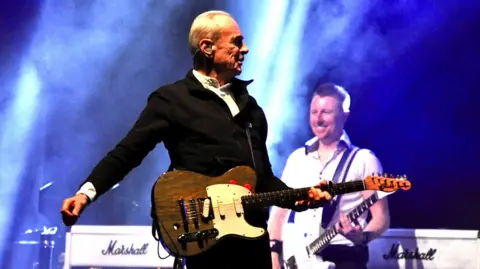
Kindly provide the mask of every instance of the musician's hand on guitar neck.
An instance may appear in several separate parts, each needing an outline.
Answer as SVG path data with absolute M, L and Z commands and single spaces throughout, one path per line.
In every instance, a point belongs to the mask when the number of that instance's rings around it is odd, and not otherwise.
M 300 211 L 312 208 L 317 208 L 323 206 L 325 202 L 326 202 L 332 199 L 332 196 L 327 192 L 320 189 L 323 186 L 327 186 L 328 184 L 327 180 L 322 180 L 319 184 L 311 188 L 308 192 L 309 199 L 307 200 L 298 201 L 296 205 Z
M 81 194 L 81 193 L 66 199 L 63 202 L 61 210 L 62 218 L 63 221 L 66 226 L 71 226 L 75 224 L 78 219 L 80 214 L 89 202 L 89 198 L 84 194 Z
M 362 245 L 364 241 L 364 237 L 362 229 L 359 225 L 352 226 L 351 222 L 349 221 L 345 215 L 345 214 L 341 213 L 340 216 L 340 220 L 336 225 L 336 230 L 337 230 L 339 234 L 341 234 L 351 241 L 356 245 Z

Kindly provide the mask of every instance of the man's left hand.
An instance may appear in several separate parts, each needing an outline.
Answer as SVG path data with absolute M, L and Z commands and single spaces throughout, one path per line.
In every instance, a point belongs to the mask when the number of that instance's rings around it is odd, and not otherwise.
M 364 238 L 363 232 L 361 227 L 358 225 L 352 226 L 351 222 L 348 219 L 345 215 L 345 214 L 341 213 L 340 215 L 340 219 L 339 223 L 336 224 L 336 228 L 338 232 L 354 243 L 355 245 L 359 245 L 363 244 Z
M 322 180 L 319 184 L 313 187 L 312 186 L 308 192 L 309 199 L 307 200 L 298 201 L 297 204 L 300 208 L 317 208 L 321 206 L 327 201 L 331 200 L 332 196 L 328 192 L 324 191 L 321 190 L 321 187 L 324 187 L 328 185 L 328 183 L 326 180 Z

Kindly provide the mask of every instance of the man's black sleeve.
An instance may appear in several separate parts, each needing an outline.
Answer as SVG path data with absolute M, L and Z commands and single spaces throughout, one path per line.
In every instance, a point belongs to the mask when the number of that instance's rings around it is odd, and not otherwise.
M 134 125 L 124 138 L 97 164 L 82 185 L 87 182 L 91 182 L 96 190 L 96 199 L 123 179 L 132 169 L 138 166 L 151 150 L 153 150 L 158 143 L 162 142 L 168 131 L 169 126 L 170 102 L 157 90 L 150 95 L 147 103 Z

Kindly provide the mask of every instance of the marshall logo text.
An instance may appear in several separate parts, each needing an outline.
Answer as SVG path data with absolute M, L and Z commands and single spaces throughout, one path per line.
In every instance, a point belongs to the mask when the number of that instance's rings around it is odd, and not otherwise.
M 420 260 L 434 260 L 437 249 L 430 248 L 426 253 L 424 252 L 419 252 L 418 246 L 415 250 L 403 249 L 403 252 L 399 252 L 399 249 L 400 245 L 398 244 L 392 244 L 392 246 L 388 254 L 384 254 L 383 257 L 385 260 L 392 259 L 410 259 L 415 260 L 413 259 Z
M 146 243 L 141 246 L 143 247 L 135 247 L 133 243 L 129 246 L 121 245 L 117 246 L 117 240 L 111 240 L 107 248 L 101 251 L 102 255 L 143 255 L 147 254 L 147 250 L 149 243 Z

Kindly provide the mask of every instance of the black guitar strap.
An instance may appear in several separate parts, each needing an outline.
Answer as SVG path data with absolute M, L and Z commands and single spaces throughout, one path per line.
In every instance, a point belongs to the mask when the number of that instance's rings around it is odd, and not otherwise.
M 352 145 L 344 152 L 342 158 L 337 166 L 336 170 L 332 179 L 333 183 L 341 183 L 345 181 L 349 170 L 353 160 L 355 156 L 359 150 L 359 148 Z M 329 224 L 341 201 L 342 195 L 339 195 L 336 200 L 332 200 L 322 208 L 322 214 L 321 227 L 325 229 Z
M 334 183 L 340 183 L 345 181 L 348 172 L 351 164 L 355 156 L 359 149 L 358 147 L 352 145 L 347 148 L 343 154 L 335 171 L 331 181 Z M 322 217 L 321 226 L 324 230 L 331 220 L 340 202 L 342 195 L 339 195 L 336 200 L 332 200 L 328 203 L 322 207 Z M 295 223 L 295 211 L 291 211 L 288 218 L 288 223 Z
M 247 123 L 245 129 L 249 146 L 250 151 L 253 164 L 254 168 L 255 171 L 258 172 L 256 167 L 256 163 L 255 161 L 253 149 L 251 141 L 251 137 L 249 129 L 252 127 L 252 124 L 248 122 Z

